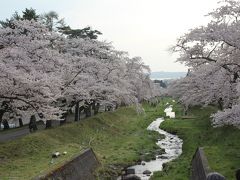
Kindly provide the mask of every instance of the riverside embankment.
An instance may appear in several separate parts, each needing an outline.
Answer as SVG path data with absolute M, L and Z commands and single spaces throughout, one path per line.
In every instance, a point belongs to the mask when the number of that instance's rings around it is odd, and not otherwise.
M 0 157 L 1 161 L 0 168 L 0 179 L 18 178 L 16 179 L 23 180 L 30 179 L 41 173 L 49 171 L 59 166 L 74 156 L 78 154 L 84 149 L 91 147 L 94 151 L 101 164 L 100 168 L 95 174 L 101 179 L 117 176 L 121 173 L 122 168 L 130 165 L 139 160 L 141 155 L 155 150 L 159 148 L 155 143 L 159 137 L 159 133 L 148 131 L 147 129 L 148 125 L 158 117 L 163 116 L 162 105 L 152 106 L 144 103 L 145 114 L 137 114 L 135 107 L 126 107 L 120 108 L 114 112 L 101 113 L 93 117 L 52 129 L 45 130 L 31 134 L 21 138 L 8 142 L 0 143 Z M 51 157 L 52 153 L 57 151 L 62 152 L 67 151 L 67 154 L 59 157 L 52 162 Z

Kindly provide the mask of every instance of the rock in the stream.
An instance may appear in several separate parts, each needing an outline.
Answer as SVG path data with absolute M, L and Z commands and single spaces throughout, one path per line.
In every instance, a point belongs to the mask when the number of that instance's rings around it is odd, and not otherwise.
M 143 167 L 145 164 L 145 162 L 142 162 Z
M 156 160 L 156 156 L 155 156 L 151 158 L 153 159 L 151 160 Z
M 129 168 L 130 169 L 126 169 L 125 172 L 126 175 L 133 174 L 135 174 L 135 169 Z
M 137 165 L 141 165 L 141 161 L 137 161 Z
M 159 160 L 160 158 L 163 159 L 168 159 L 168 157 L 166 156 L 158 156 Z
M 141 178 L 135 175 L 131 174 L 129 175 L 123 176 L 122 179 L 125 180 L 141 180 Z
M 161 155 L 167 152 L 164 151 L 166 150 L 161 148 L 155 151 L 155 155 Z
M 151 171 L 147 170 L 146 169 L 143 173 L 143 174 L 148 175 L 152 174 L 151 173 Z

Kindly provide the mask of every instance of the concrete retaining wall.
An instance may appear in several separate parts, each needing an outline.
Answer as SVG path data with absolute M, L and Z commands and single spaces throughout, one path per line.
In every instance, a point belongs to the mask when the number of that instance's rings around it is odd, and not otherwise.
M 217 175 L 217 179 L 226 179 L 222 175 L 216 172 L 212 172 L 212 171 L 209 166 L 208 163 L 206 156 L 204 154 L 203 148 L 198 148 L 195 153 L 192 160 L 191 165 L 191 175 L 190 180 L 206 180 L 209 175 L 211 174 L 211 179 L 213 178 L 215 179 Z
M 192 160 L 191 165 L 192 169 L 191 170 L 191 180 L 206 180 L 207 178 L 208 173 L 212 172 L 211 171 L 209 166 L 208 163 L 206 156 L 204 154 L 203 148 L 198 148 L 195 153 Z
M 99 163 L 92 149 L 89 149 L 85 151 L 80 155 L 74 158 L 60 167 L 45 175 L 37 176 L 39 177 L 34 178 L 34 180 L 81 180 L 95 180 L 94 174 L 93 174 L 95 170 L 99 165 Z

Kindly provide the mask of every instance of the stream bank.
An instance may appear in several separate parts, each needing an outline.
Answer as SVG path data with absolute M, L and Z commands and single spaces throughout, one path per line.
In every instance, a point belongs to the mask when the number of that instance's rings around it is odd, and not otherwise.
M 142 161 L 141 164 L 132 166 L 127 168 L 127 174 L 122 177 L 122 179 L 126 179 L 129 177 L 133 176 L 133 174 L 143 180 L 148 180 L 153 173 L 153 172 L 157 171 L 161 171 L 163 167 L 163 164 L 173 160 L 174 159 L 181 155 L 182 151 L 182 145 L 183 141 L 175 135 L 169 133 L 159 128 L 160 124 L 165 120 L 162 118 L 158 118 L 149 125 L 147 129 L 151 131 L 156 131 L 160 134 L 162 134 L 166 137 L 163 139 L 159 139 L 156 143 L 159 147 L 165 150 L 165 153 L 161 154 L 162 155 L 157 155 L 155 160 L 152 160 L 148 162 Z

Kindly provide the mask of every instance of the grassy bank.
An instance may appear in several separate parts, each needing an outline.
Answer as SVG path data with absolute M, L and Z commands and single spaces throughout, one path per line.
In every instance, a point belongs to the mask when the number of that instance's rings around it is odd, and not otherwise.
M 120 172 L 122 167 L 132 164 L 140 159 L 140 157 L 144 159 L 152 157 L 144 157 L 145 153 L 153 152 L 157 148 L 155 142 L 159 135 L 153 132 L 146 131 L 146 128 L 155 118 L 161 116 L 163 112 L 163 106 L 152 107 L 145 104 L 145 115 L 138 115 L 136 112 L 134 107 L 129 107 L 121 108 L 114 112 L 103 113 L 87 119 L 53 129 L 41 131 L 13 141 L 0 144 L 0 179 L 30 179 L 35 176 L 61 165 L 65 161 L 79 153 L 86 148 L 91 147 L 95 152 L 102 165 L 98 172 L 103 179 L 115 175 Z M 67 150 L 67 154 L 51 162 L 51 154 L 56 151 L 62 152 Z
M 184 180 L 189 179 L 190 173 L 190 163 L 193 155 L 194 155 L 196 148 L 200 146 L 203 147 L 211 168 L 214 171 L 220 172 L 222 174 L 229 180 L 235 180 L 235 173 L 236 169 L 240 168 L 240 130 L 233 127 L 211 128 L 209 115 L 217 110 L 215 107 L 209 106 L 205 108 L 195 107 L 191 109 L 188 115 L 195 118 L 189 119 L 181 119 L 182 110 L 180 105 L 175 104 L 174 108 L 177 112 L 177 118 L 174 120 L 167 120 L 161 124 L 161 128 L 166 130 L 169 132 L 176 133 L 184 141 L 183 146 L 183 154 L 177 159 L 167 164 L 162 172 L 155 173 L 151 180 L 159 180 L 157 179 L 165 180 Z

